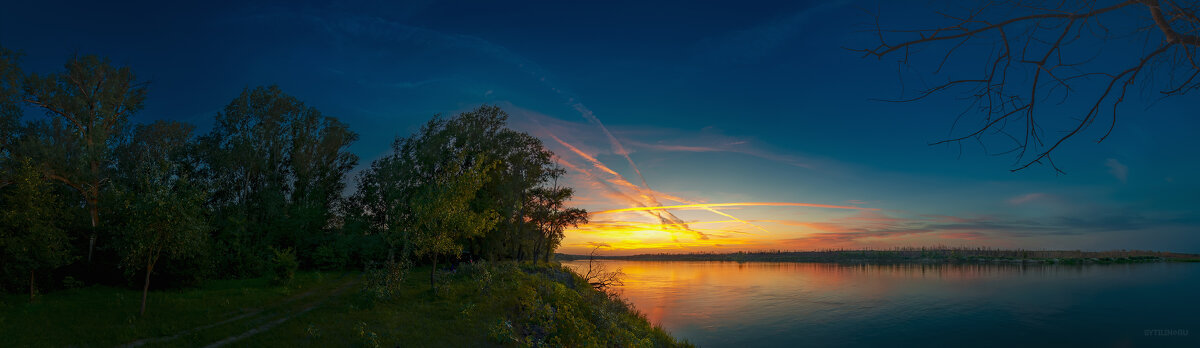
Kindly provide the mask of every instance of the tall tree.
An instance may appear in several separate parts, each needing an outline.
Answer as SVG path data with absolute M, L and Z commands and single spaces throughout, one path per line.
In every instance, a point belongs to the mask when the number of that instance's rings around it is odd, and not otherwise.
M 82 195 L 90 215 L 92 228 L 89 238 L 88 260 L 91 260 L 96 240 L 96 228 L 99 223 L 99 204 L 102 187 L 109 182 L 113 151 L 126 127 L 129 116 L 142 108 L 146 93 L 144 84 L 137 82 L 133 73 L 128 67 L 115 67 L 106 59 L 90 55 L 71 59 L 65 66 L 65 72 L 43 76 L 32 74 L 24 80 L 24 101 L 45 111 L 54 120 L 47 125 L 53 133 L 68 136 L 62 144 L 66 150 L 52 153 L 52 158 L 41 159 L 46 175 L 69 186 Z
M 22 91 L 21 86 L 22 73 L 18 64 L 19 55 L 0 46 L 0 188 L 12 182 L 9 171 L 13 164 L 8 163 L 13 154 L 13 148 L 19 135 L 17 131 L 21 117 L 21 110 L 19 106 Z
M 450 168 L 463 170 L 486 167 L 485 176 L 473 198 L 466 205 L 473 213 L 496 214 L 495 224 L 479 233 L 451 233 L 450 239 L 472 257 L 532 259 L 545 255 L 557 245 L 556 227 L 579 222 L 582 210 L 565 208 L 563 204 L 570 196 L 571 190 L 548 186 L 554 179 L 563 174 L 563 170 L 555 165 L 552 155 L 536 137 L 506 127 L 507 114 L 496 106 L 483 106 L 447 119 L 436 116 L 415 134 L 395 141 L 392 153 L 376 161 L 359 176 L 359 188 L 353 199 L 374 233 L 384 235 L 393 254 L 398 250 L 406 258 L 423 223 L 421 209 L 445 203 L 423 193 L 425 189 L 449 185 L 442 176 Z
M 334 212 L 345 186 L 344 175 L 356 165 L 358 158 L 347 149 L 358 136 L 335 117 L 324 116 L 319 111 L 284 93 L 276 85 L 245 90 L 217 115 L 215 128 L 201 140 L 209 168 L 208 179 L 215 189 L 211 202 L 218 212 L 218 222 L 229 236 L 223 239 L 237 244 L 232 251 L 242 253 L 264 252 L 269 244 L 281 248 L 296 247 L 305 257 L 306 243 L 313 234 L 322 232 L 334 222 Z M 257 255 L 247 255 L 243 258 L 253 258 Z
M 195 175 L 182 159 L 191 136 L 192 126 L 176 122 L 159 121 L 149 125 L 140 125 L 136 127 L 132 141 L 123 151 L 121 165 L 126 175 L 119 192 L 124 212 L 129 224 L 120 232 L 119 245 L 123 264 L 131 271 L 144 271 L 143 294 L 140 313 L 144 315 L 151 276 L 157 263 L 164 255 L 178 257 L 196 253 L 203 245 L 206 227 L 203 205 L 207 197 L 207 191 L 193 179 Z
M 415 177 L 414 166 L 409 165 L 400 155 L 403 148 L 404 139 L 397 139 L 393 145 L 393 153 L 372 162 L 371 166 L 362 172 L 358 178 L 358 188 L 351 198 L 354 206 L 358 208 L 357 217 L 362 220 L 370 234 L 381 236 L 387 250 L 387 263 L 396 263 L 396 254 L 399 250 L 401 258 L 407 257 L 410 250 L 407 246 L 410 239 L 407 226 L 410 210 L 408 197 L 411 193 L 408 186 L 416 182 L 410 178 Z
M 432 264 L 430 279 L 431 290 L 435 287 L 435 281 L 438 259 L 442 256 L 458 257 L 463 251 L 462 241 L 480 236 L 494 226 L 498 216 L 493 210 L 475 211 L 469 206 L 483 185 L 489 179 L 488 173 L 494 165 L 490 164 L 470 166 L 464 165 L 468 162 L 462 155 L 455 160 L 450 161 L 435 174 L 432 180 L 417 186 L 408 205 L 411 209 L 411 223 L 413 250 L 417 257 L 430 257 Z M 482 159 L 475 159 L 478 164 Z
M 566 207 L 566 203 L 573 195 L 573 189 L 569 187 L 540 187 L 532 190 L 532 200 L 528 204 L 532 207 L 529 221 L 535 226 L 533 240 L 533 252 L 532 259 L 539 261 L 549 261 L 554 251 L 560 244 L 566 227 L 586 224 L 588 220 L 587 212 L 581 208 Z
M 13 183 L 0 190 L 0 198 L 3 208 L 0 212 L 0 258 L 7 273 L 23 272 L 29 274 L 29 287 L 30 301 L 34 299 L 36 284 L 35 271 L 52 269 L 67 263 L 69 259 L 69 248 L 68 237 L 59 224 L 60 217 L 55 211 L 59 206 L 50 184 L 34 166 L 29 158 L 21 158 L 11 177 Z

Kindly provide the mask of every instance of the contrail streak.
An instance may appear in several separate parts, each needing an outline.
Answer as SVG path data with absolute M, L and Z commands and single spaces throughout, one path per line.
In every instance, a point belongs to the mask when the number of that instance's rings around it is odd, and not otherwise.
M 778 202 L 740 202 L 738 203 L 723 203 L 701 204 L 690 204 L 669 206 L 649 207 L 637 207 L 617 209 L 592 212 L 589 214 L 603 214 L 625 212 L 633 212 L 646 210 L 669 209 L 702 209 L 714 207 L 753 206 L 786 206 L 809 207 L 837 209 L 870 210 L 880 210 L 875 208 L 868 208 L 852 206 L 844 206 L 808 203 Z
M 643 211 L 653 211 L 653 216 L 660 212 L 670 217 L 656 216 L 663 222 L 664 226 L 669 225 L 682 226 L 683 230 L 695 231 L 684 222 L 665 210 L 655 210 L 650 208 L 663 206 L 654 196 L 661 195 L 670 200 L 687 204 L 701 204 L 696 202 L 671 195 L 655 192 L 647 186 L 639 187 L 631 183 L 618 173 L 605 165 L 599 160 L 547 131 L 551 138 L 568 149 L 586 160 L 596 168 L 612 175 L 615 178 L 604 183 L 611 191 L 618 191 L 609 183 L 626 187 L 639 192 L 641 196 L 647 199 L 651 204 L 635 204 L 640 208 L 649 208 Z M 730 214 L 708 207 L 701 208 L 722 216 L 726 217 L 764 232 L 769 232 L 764 228 L 736 217 Z M 573 165 L 568 166 L 582 172 L 594 179 L 598 179 L 593 175 Z M 627 198 L 631 198 L 623 194 Z
M 586 160 L 595 167 L 613 176 L 613 180 L 602 180 L 591 172 L 574 165 L 558 156 L 558 160 L 566 166 L 582 173 L 593 180 L 600 183 L 611 192 L 625 199 L 636 206 L 650 209 L 641 210 L 653 217 L 657 218 L 665 228 L 670 226 L 678 229 L 695 233 L 701 239 L 708 239 L 708 235 L 700 231 L 689 228 L 686 222 L 667 211 L 662 209 L 654 209 L 636 200 L 617 189 L 614 184 L 630 188 L 639 192 L 644 197 L 652 199 L 646 192 L 626 180 L 618 173 L 610 169 L 598 160 L 579 149 L 567 143 L 551 133 L 551 138 Z

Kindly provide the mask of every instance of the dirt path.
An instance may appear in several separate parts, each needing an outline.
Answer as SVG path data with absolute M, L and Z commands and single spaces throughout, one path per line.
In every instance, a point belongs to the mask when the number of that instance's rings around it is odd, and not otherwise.
M 344 284 L 329 294 L 329 296 L 306 307 L 301 310 L 290 315 L 283 316 L 277 319 L 251 329 L 237 336 L 230 336 L 206 346 L 204 348 L 211 348 L 220 347 L 252 336 L 259 333 L 267 331 L 284 322 L 296 317 L 304 314 L 316 308 L 342 292 L 353 284 L 358 282 L 352 281 Z
M 326 294 L 325 298 L 311 303 L 298 311 L 285 311 L 281 314 L 267 315 L 261 318 L 256 318 L 265 311 L 268 311 L 266 307 L 253 309 L 247 312 L 216 322 L 192 328 L 169 336 L 141 339 L 122 346 L 128 348 L 167 342 L 183 337 L 201 332 L 216 327 L 250 318 L 271 321 L 250 329 L 239 335 L 227 337 L 205 347 L 219 347 L 268 330 L 284 322 L 318 307 L 326 302 L 331 298 L 339 294 L 352 285 L 359 282 L 354 279 L 350 279 Z M 285 300 L 272 306 L 272 309 L 281 309 L 293 303 L 311 296 L 321 290 L 328 290 L 328 288 L 317 288 L 292 296 Z

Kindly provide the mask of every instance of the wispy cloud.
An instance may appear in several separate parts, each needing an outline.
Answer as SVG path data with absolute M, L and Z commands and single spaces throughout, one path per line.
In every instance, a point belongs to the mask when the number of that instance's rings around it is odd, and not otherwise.
M 853 206 L 845 206 L 809 203 L 779 202 L 738 202 L 736 203 L 718 203 L 692 204 L 665 206 L 649 207 L 641 207 L 623 208 L 592 212 L 593 215 L 623 212 L 641 211 L 659 209 L 701 209 L 723 207 L 758 206 L 780 206 L 803 207 L 825 208 L 836 209 L 873 210 L 879 209 Z
M 706 132 L 696 135 L 683 135 L 684 139 L 673 142 L 661 141 L 651 143 L 634 140 L 627 141 L 634 148 L 650 151 L 675 152 L 722 152 L 737 153 L 804 168 L 812 168 L 813 165 L 810 160 L 797 156 L 777 153 L 756 147 L 747 140 L 724 136 L 706 128 Z
M 516 128 L 524 130 L 546 140 L 551 133 L 564 139 L 571 139 L 573 144 L 585 152 L 593 154 L 605 153 L 619 155 L 626 163 L 632 160 L 617 152 L 623 151 L 628 154 L 663 152 L 722 152 L 742 154 L 792 166 L 805 168 L 828 167 L 833 165 L 827 160 L 818 160 L 799 155 L 786 153 L 772 149 L 753 138 L 728 135 L 721 130 L 714 127 L 705 127 L 697 131 L 671 128 L 647 127 L 610 129 L 611 138 L 593 124 L 586 122 L 574 122 L 552 117 L 507 103 L 501 105 L 515 117 L 511 120 Z M 614 140 L 620 147 L 614 146 Z M 605 144 L 602 147 L 595 144 Z
M 1105 164 L 1109 169 L 1109 173 L 1119 180 L 1123 183 L 1127 183 L 1129 168 L 1116 159 L 1110 158 L 1106 160 Z
M 1020 205 L 1032 202 L 1046 199 L 1050 197 L 1048 194 L 1039 192 L 1034 192 L 1010 198 L 1007 202 L 1012 205 Z
M 803 31 L 803 27 L 814 17 L 828 10 L 846 5 L 849 1 L 819 2 L 817 6 L 803 9 L 774 20 L 721 36 L 706 40 L 701 44 L 706 48 L 701 57 L 707 60 L 725 63 L 748 64 L 757 63 L 764 57 L 787 45 L 788 41 Z

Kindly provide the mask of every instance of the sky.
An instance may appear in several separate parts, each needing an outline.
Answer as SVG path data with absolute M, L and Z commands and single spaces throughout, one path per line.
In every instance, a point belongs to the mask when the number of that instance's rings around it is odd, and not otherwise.
M 34 1 L 6 4 L 0 15 L 0 45 L 22 52 L 25 72 L 56 73 L 72 54 L 97 54 L 129 67 L 150 85 L 145 109 L 132 118 L 137 123 L 167 118 L 196 124 L 202 133 L 211 128 L 214 115 L 245 88 L 271 84 L 350 125 L 361 137 L 350 149 L 360 157 L 360 168 L 386 153 L 395 137 L 411 134 L 435 114 L 452 115 L 487 103 L 501 106 L 510 116 L 510 126 L 541 138 L 569 173 L 565 181 L 578 190 L 572 204 L 589 210 L 591 223 L 567 231 L 560 252 L 618 254 L 925 246 L 977 246 L 1042 249 L 1146 249 L 1200 253 L 1200 181 L 1200 139 L 1191 135 L 1200 125 L 1197 94 L 1160 100 L 1148 92 L 1132 96 L 1121 106 L 1118 125 L 1106 141 L 1095 143 L 1107 127 L 1093 127 L 1055 152 L 1054 162 L 1065 174 L 1041 164 L 1013 173 L 1015 158 L 975 144 L 929 146 L 963 130 L 951 126 L 968 105 L 951 92 L 911 103 L 888 103 L 957 73 L 971 73 L 988 53 L 987 46 L 969 45 L 936 76 L 929 64 L 900 70 L 895 57 L 871 58 L 849 50 L 879 44 L 869 29 L 877 14 L 884 25 L 912 28 L 937 24 L 936 11 L 964 11 L 959 2 L 911 1 L 742 1 L 725 3 L 618 1 L 592 3 L 491 1 L 365 1 L 334 5 L 286 1 L 132 3 Z M 1081 44 L 1099 69 L 1121 66 L 1144 47 L 1129 39 L 1109 46 Z M 1072 99 L 1047 107 L 1047 132 L 1059 135 L 1082 104 Z M 1071 96 L 1086 95 L 1101 85 L 1085 83 Z M 1108 24 L 1116 28 L 1134 24 L 1135 14 Z

